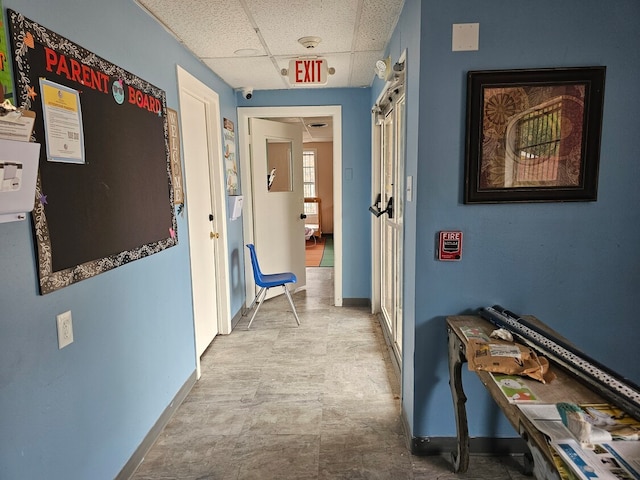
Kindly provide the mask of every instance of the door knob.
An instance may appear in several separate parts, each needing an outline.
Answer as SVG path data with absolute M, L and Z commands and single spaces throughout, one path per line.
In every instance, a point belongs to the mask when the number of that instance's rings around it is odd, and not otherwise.
M 210 239 L 215 239 L 213 238 L 218 239 L 219 237 L 219 233 L 210 232 Z
M 301 214 L 300 215 L 300 219 L 306 219 L 307 217 L 307 215 L 303 213 Z

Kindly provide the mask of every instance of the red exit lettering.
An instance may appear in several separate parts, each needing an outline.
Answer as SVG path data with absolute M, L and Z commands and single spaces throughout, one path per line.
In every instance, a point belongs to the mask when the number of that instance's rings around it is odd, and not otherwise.
M 296 60 L 296 83 L 315 83 L 320 82 L 321 78 L 321 70 L 322 60 Z
M 328 71 L 325 59 L 317 58 L 303 58 L 299 59 L 292 59 L 289 64 L 289 82 L 294 85 L 307 84 L 325 84 L 327 81 L 327 75 Z

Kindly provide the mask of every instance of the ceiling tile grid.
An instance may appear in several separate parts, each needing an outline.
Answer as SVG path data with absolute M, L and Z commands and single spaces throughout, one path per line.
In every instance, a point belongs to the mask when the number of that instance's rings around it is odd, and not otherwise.
M 233 88 L 251 87 L 255 90 L 266 90 L 291 88 L 287 79 L 280 74 L 280 69 L 288 68 L 291 57 L 318 56 L 326 58 L 328 66 L 336 69 L 335 75 L 329 75 L 327 84 L 310 88 L 363 87 L 373 82 L 375 61 L 382 57 L 403 6 L 405 0 L 139 0 L 134 0 L 146 11 L 175 36 L 225 82 Z M 322 39 L 315 49 L 305 49 L 297 40 L 305 36 L 316 36 Z M 246 56 L 235 54 L 244 49 Z
M 156 0 L 137 0 L 165 26 L 170 30 L 197 56 L 202 58 L 225 57 L 235 57 L 234 53 L 239 47 L 257 49 L 262 55 L 266 54 L 259 39 L 250 23 L 244 10 L 238 1 L 222 0 L 184 0 L 178 1 Z

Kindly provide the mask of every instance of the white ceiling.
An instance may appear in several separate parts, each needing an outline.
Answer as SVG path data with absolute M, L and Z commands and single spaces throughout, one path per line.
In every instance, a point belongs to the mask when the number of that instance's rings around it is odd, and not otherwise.
M 375 61 L 382 59 L 405 0 L 135 0 L 151 15 L 228 84 L 235 89 L 250 88 L 257 90 L 268 90 L 292 88 L 281 70 L 288 68 L 290 59 L 305 56 L 318 56 L 326 59 L 329 67 L 335 68 L 335 75 L 329 75 L 327 84 L 318 88 L 367 87 L 371 85 L 375 75 Z M 316 36 L 322 39 L 315 49 L 306 49 L 297 40 L 306 36 Z M 244 49 L 245 55 L 236 53 Z M 246 55 L 247 49 L 254 52 Z
M 278 118 L 270 118 L 270 120 L 288 123 L 298 123 L 302 125 L 303 139 L 303 143 L 324 142 L 329 142 L 333 141 L 333 117 L 280 117 Z

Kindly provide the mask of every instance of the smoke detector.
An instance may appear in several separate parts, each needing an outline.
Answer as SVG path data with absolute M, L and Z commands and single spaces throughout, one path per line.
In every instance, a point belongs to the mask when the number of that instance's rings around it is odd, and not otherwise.
M 312 49 L 316 48 L 321 41 L 322 40 L 320 37 L 314 36 L 306 36 L 299 39 L 298 40 L 298 41 L 301 45 L 307 49 Z

